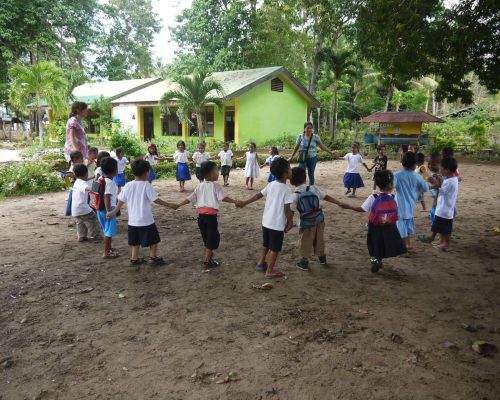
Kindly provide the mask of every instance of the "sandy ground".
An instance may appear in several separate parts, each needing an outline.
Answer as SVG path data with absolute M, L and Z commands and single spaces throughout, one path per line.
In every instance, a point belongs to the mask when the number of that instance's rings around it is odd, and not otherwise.
M 220 213 L 221 246 L 217 254 L 223 266 L 208 273 L 201 272 L 201 242 L 192 206 L 176 211 L 155 207 L 155 216 L 162 238 L 160 251 L 169 265 L 155 269 L 144 267 L 138 273 L 129 268 L 125 212 L 114 245 L 123 255 L 115 261 L 101 260 L 101 243 L 76 243 L 76 231 L 63 216 L 65 193 L 49 194 L 0 202 L 0 399 L 299 399 L 487 399 L 500 399 L 500 352 L 486 358 L 472 351 L 471 344 L 479 338 L 500 346 L 500 289 L 499 236 L 487 231 L 493 226 L 500 226 L 500 166 L 465 164 L 460 166 L 462 176 L 452 252 L 445 253 L 417 242 L 411 259 L 389 259 L 379 274 L 370 273 L 366 245 L 366 216 L 325 204 L 328 267 L 313 262 L 308 273 L 295 268 L 297 228 L 288 233 L 279 266 L 289 275 L 267 291 L 252 288 L 266 281 L 254 268 L 261 240 L 262 201 L 239 211 L 225 203 Z M 341 180 L 345 164 L 339 161 L 318 165 L 318 185 L 334 196 L 344 197 Z M 245 198 L 253 193 L 243 190 L 242 171 L 233 171 L 227 193 L 236 198 Z M 174 181 L 161 181 L 153 183 L 164 199 L 181 200 Z M 418 232 L 429 231 L 427 215 L 418 209 L 415 220 Z M 370 192 L 365 187 L 351 203 L 359 204 Z M 264 187 L 266 178 L 262 175 L 255 187 Z M 217 384 L 231 374 L 232 381 Z M 365 171 L 365 183 L 371 183 Z

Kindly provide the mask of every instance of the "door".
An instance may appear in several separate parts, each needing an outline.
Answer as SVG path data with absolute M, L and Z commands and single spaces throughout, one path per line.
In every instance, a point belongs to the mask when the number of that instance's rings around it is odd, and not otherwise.
M 234 111 L 226 111 L 225 114 L 225 140 L 226 142 L 230 142 L 234 141 L 235 137 L 234 136 L 235 127 L 234 118 Z
M 154 138 L 154 117 L 153 108 L 144 108 L 143 111 L 144 136 L 144 141 L 152 141 L 150 140 Z

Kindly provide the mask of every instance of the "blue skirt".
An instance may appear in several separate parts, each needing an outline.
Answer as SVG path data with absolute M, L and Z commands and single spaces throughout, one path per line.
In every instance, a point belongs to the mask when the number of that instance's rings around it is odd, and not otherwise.
M 114 183 L 119 187 L 121 187 L 125 186 L 126 182 L 125 174 L 123 173 L 122 173 L 115 175 L 115 177 L 113 179 Z
M 268 183 L 272 182 L 276 180 L 276 177 L 270 172 L 269 171 L 268 182 Z
M 154 170 L 153 166 L 150 165 L 149 176 L 148 175 L 148 180 L 150 183 L 154 180 L 156 179 L 155 171 Z
M 345 173 L 343 180 L 344 186 L 347 188 L 357 188 L 364 187 L 364 183 L 363 182 L 360 174 L 358 173 Z
M 189 170 L 188 164 L 186 163 L 177 163 L 176 166 L 176 180 L 178 181 L 182 181 L 191 180 L 191 176 Z

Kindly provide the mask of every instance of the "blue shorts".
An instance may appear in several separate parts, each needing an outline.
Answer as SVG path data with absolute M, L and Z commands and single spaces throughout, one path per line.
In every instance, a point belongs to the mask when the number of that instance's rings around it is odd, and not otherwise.
M 112 237 L 116 236 L 117 232 L 117 220 L 116 216 L 110 219 L 106 218 L 106 213 L 107 213 L 106 209 L 101 211 L 96 212 L 99 223 L 100 224 L 103 231 L 104 236 L 112 238 Z M 114 210 L 113 206 L 110 211 Z
M 126 182 L 125 174 L 123 173 L 119 173 L 121 174 L 117 174 L 113 179 L 113 180 L 118 187 L 122 187 L 125 186 Z
M 412 218 L 408 219 L 399 219 L 397 222 L 397 227 L 401 236 L 403 239 L 407 237 L 415 232 L 414 224 L 414 220 L 415 219 Z

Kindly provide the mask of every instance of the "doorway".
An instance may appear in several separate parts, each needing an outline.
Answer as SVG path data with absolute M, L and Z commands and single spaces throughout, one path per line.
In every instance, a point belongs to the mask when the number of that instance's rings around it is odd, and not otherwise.
M 224 137 L 226 142 L 230 142 L 234 141 L 235 137 L 234 132 L 235 134 L 235 123 L 234 118 L 235 112 L 233 111 L 226 111 L 225 114 L 225 133 Z
M 144 141 L 151 141 L 154 137 L 154 117 L 153 108 L 148 107 L 143 109 L 143 113 L 144 135 Z

